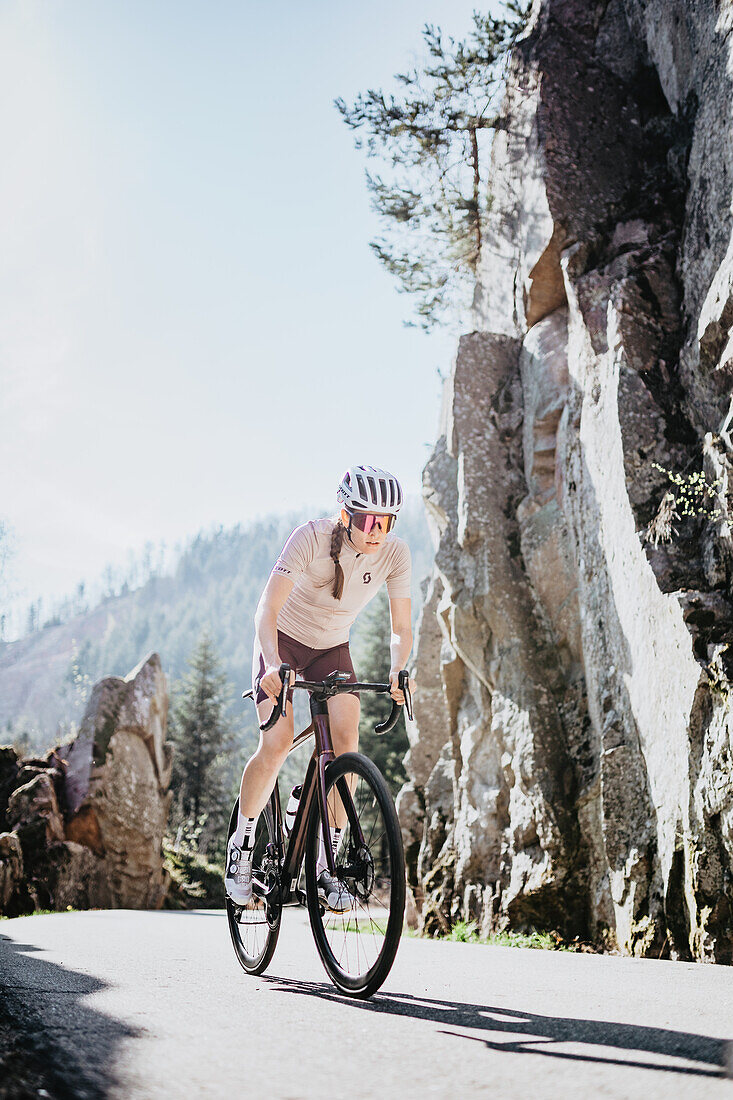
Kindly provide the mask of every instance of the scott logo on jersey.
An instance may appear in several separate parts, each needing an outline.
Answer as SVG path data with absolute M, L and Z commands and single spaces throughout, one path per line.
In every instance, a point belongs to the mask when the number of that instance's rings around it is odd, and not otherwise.
M 371 582 L 371 572 L 366 572 L 363 576 L 363 584 L 367 584 Z

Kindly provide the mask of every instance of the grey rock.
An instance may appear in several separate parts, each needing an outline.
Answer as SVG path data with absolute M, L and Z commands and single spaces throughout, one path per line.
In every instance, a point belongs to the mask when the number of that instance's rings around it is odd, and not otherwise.
M 6 755 L 6 783 L 16 785 L 9 793 L 5 818 L 13 832 L 0 834 L 0 912 L 15 914 L 41 906 L 54 909 L 98 907 L 156 908 L 163 904 L 169 881 L 163 867 L 162 841 L 169 809 L 172 750 L 165 738 L 168 702 L 166 683 L 157 654 L 150 656 L 125 679 L 109 678 L 95 685 L 77 739 L 52 753 L 46 761 L 19 761 Z
M 424 496 L 436 546 L 434 577 L 421 622 L 417 661 L 425 702 L 416 704 L 417 734 L 412 730 L 402 825 L 417 854 L 412 884 L 424 930 L 439 932 L 460 916 L 488 928 L 546 926 L 630 953 L 733 962 L 733 557 L 729 489 L 733 448 L 727 422 L 733 387 L 733 87 L 730 82 L 733 14 L 710 0 L 610 0 L 540 0 L 510 63 L 504 127 L 493 145 L 493 204 L 475 299 L 475 333 L 462 338 L 445 392 L 440 436 L 424 475 Z M 645 533 L 670 487 L 678 494 L 672 542 L 650 542 Z M 686 515 L 678 485 L 699 471 L 713 488 L 702 515 Z
M 13 832 L 0 833 L 0 913 L 7 913 L 13 896 L 17 894 L 22 887 L 24 871 L 22 848 L 17 834 Z
M 74 782 L 73 797 L 68 799 L 73 812 L 66 828 L 66 838 L 105 856 L 106 890 L 114 907 L 153 908 L 163 903 L 167 884 L 163 870 L 162 843 L 170 805 L 171 746 L 165 741 L 168 701 L 167 689 L 159 658 L 154 653 L 124 679 L 108 678 L 95 685 L 78 736 L 67 757 Z M 80 759 L 86 762 L 86 768 L 74 767 Z
M 45 772 L 40 772 L 24 784 L 15 789 L 11 795 L 8 803 L 7 818 L 10 825 L 15 831 L 19 827 L 41 819 L 46 823 L 46 838 L 49 843 L 64 840 L 64 827 L 59 807 L 52 776 Z

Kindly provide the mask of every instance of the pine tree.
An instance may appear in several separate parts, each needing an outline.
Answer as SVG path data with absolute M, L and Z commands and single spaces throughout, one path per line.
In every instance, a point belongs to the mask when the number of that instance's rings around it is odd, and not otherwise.
M 356 146 L 382 161 L 390 178 L 366 172 L 373 207 L 382 219 L 386 231 L 369 246 L 389 272 L 398 278 L 402 291 L 416 295 L 418 323 L 426 330 L 452 317 L 470 302 L 483 240 L 484 221 L 491 203 L 486 170 L 491 143 L 484 138 L 501 124 L 497 104 L 502 83 L 501 63 L 526 21 L 527 7 L 523 0 L 505 0 L 506 18 L 497 19 L 474 11 L 472 29 L 464 42 L 443 35 L 439 27 L 427 24 L 422 32 L 428 58 L 423 68 L 395 75 L 403 93 L 397 96 L 370 89 L 349 106 L 340 97 L 334 103 L 349 127 L 357 133 Z
M 228 710 L 231 693 L 210 635 L 205 631 L 189 660 L 189 670 L 174 693 L 175 700 L 170 721 L 170 737 L 174 745 L 174 755 L 171 785 L 174 795 L 172 826 L 187 829 L 190 836 L 198 837 L 199 849 L 204 851 L 222 828 L 230 808 L 231 762 L 226 756 L 234 746 L 235 738 Z
M 388 733 L 379 735 L 374 732 L 374 726 L 388 715 L 391 704 L 389 697 L 364 692 L 361 697 L 360 751 L 372 759 L 385 777 L 394 796 L 407 778 L 402 760 L 409 746 L 405 728 L 404 717 L 400 717 L 394 729 Z M 381 591 L 362 614 L 361 649 L 358 659 L 358 677 L 365 682 L 387 682 L 390 669 L 390 655 L 389 644 L 391 629 L 388 599 L 385 591 Z

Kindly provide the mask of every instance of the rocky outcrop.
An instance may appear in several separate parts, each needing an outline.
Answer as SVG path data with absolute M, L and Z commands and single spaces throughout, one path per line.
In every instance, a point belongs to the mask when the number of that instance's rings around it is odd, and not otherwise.
M 435 931 L 460 917 L 476 919 L 484 929 L 505 925 L 547 927 L 637 953 L 733 961 L 733 645 L 733 557 L 728 488 L 733 450 L 728 430 L 733 384 L 733 163 L 733 146 L 718 137 L 730 129 L 733 90 L 729 76 L 733 14 L 725 6 L 652 0 L 543 0 L 534 6 L 528 32 L 513 56 L 505 105 L 506 125 L 495 137 L 492 178 L 494 201 L 475 304 L 476 332 L 461 339 L 445 398 L 440 438 L 424 474 L 425 498 L 436 546 L 435 570 L 419 633 L 417 719 L 408 759 L 410 782 L 400 797 L 410 877 L 424 928 Z M 677 511 L 664 532 L 665 493 L 676 493 Z
M 39 907 L 56 909 L 98 907 L 157 908 L 164 902 L 168 878 L 163 868 L 162 841 L 169 809 L 172 749 L 165 739 L 168 701 L 166 684 L 158 656 L 152 655 L 124 679 L 108 678 L 95 685 L 76 740 L 51 752 L 45 760 L 19 761 L 11 749 L 0 749 L 0 795 L 6 832 L 0 834 L 0 912 L 12 915 Z

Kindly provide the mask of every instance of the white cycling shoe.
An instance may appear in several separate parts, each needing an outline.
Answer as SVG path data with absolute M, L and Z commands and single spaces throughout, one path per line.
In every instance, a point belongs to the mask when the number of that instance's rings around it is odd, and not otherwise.
M 321 903 L 332 912 L 340 913 L 348 911 L 354 907 L 355 899 L 346 886 L 337 877 L 330 874 L 326 868 L 317 877 L 318 898 Z
M 244 906 L 248 904 L 252 897 L 252 853 L 245 854 L 244 850 L 235 845 L 232 838 L 230 838 L 227 853 L 227 866 L 224 880 L 226 893 L 235 904 Z

